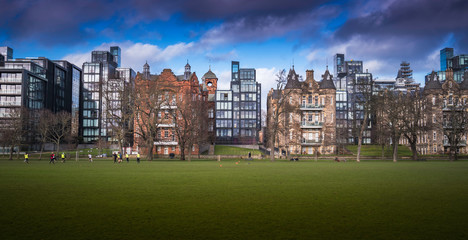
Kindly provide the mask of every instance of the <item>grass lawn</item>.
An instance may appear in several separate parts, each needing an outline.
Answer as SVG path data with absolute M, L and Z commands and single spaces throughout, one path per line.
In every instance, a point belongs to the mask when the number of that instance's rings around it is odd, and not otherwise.
M 381 146 L 377 145 L 362 145 L 361 154 L 363 156 L 369 156 L 380 157 L 381 155 Z M 413 156 L 411 151 L 408 147 L 403 145 L 399 145 L 398 148 L 398 157 L 409 157 Z M 357 145 L 349 145 L 345 147 L 354 154 L 357 154 Z M 385 156 L 387 157 L 391 157 L 393 152 L 393 150 L 391 146 L 389 148 L 385 147 Z
M 468 239 L 468 162 L 387 162 L 375 161 L 356 163 L 315 162 L 261 161 L 224 161 L 220 163 L 213 161 L 157 161 L 151 162 L 114 164 L 110 161 L 97 161 L 90 163 L 84 161 L 50 165 L 45 161 L 31 161 L 30 165 L 19 161 L 2 160 L 0 164 L 0 239 Z
M 229 146 L 219 145 L 215 145 L 215 155 L 247 155 L 248 157 L 248 154 L 250 151 L 252 155 L 258 155 L 263 154 L 257 149 L 252 149 L 244 148 Z

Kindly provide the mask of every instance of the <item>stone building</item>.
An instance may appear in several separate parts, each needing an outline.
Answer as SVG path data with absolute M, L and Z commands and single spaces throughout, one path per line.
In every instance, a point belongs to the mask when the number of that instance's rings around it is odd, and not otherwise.
M 283 113 L 279 118 L 280 123 L 276 138 L 275 146 L 270 146 L 270 148 L 278 150 L 283 154 L 287 152 L 294 154 L 330 154 L 335 152 L 336 148 L 336 121 L 335 100 L 336 90 L 332 78 L 328 70 L 322 76 L 322 81 L 318 82 L 314 79 L 314 70 L 306 70 L 306 81 L 300 81 L 298 75 L 292 67 L 287 77 L 287 82 L 283 90 L 279 90 L 271 89 L 267 97 L 267 124 L 268 134 L 266 132 L 267 142 L 271 143 L 273 136 L 271 129 L 274 111 L 282 97 L 286 101 L 290 101 L 288 106 L 292 109 Z
M 450 150 L 450 145 L 449 138 L 454 127 L 449 120 L 454 111 L 467 111 L 468 103 L 468 70 L 464 75 L 464 79 L 461 83 L 457 83 L 454 78 L 452 69 L 447 69 L 444 83 L 440 82 L 438 73 L 433 71 L 428 77 L 424 89 L 422 93 L 428 104 L 427 119 L 433 126 L 430 130 L 421 134 L 418 139 L 417 146 L 418 153 L 422 155 L 448 153 Z M 468 153 L 468 148 L 466 147 L 467 133 L 466 124 L 465 129 L 461 135 L 460 141 L 458 142 L 456 151 L 460 153 Z M 402 138 L 400 143 L 408 145 L 407 139 Z M 468 117 L 468 114 L 463 115 Z

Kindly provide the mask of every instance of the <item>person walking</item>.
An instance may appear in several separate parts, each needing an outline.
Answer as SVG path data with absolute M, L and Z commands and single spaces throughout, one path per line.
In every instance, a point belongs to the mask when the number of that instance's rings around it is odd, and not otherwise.
M 89 153 L 88 156 L 89 162 L 93 162 L 92 157 L 91 153 L 90 155 Z
M 248 157 L 250 161 L 251 159 L 251 152 L 249 152 Z
M 117 155 L 114 151 L 113 155 L 114 163 L 118 162 L 117 161 Z
M 55 155 L 53 152 L 50 156 L 50 160 L 49 165 L 51 163 L 55 164 Z
M 62 163 L 65 163 L 65 154 L 66 153 L 62 152 L 61 157 Z
M 140 163 L 140 155 L 141 154 L 137 153 L 137 163 Z
M 29 157 L 29 156 L 27 152 L 26 152 L 24 156 L 25 159 L 24 162 L 29 164 L 29 159 L 28 161 Z
M 129 163 L 129 156 L 127 152 L 126 155 L 125 155 L 127 163 Z

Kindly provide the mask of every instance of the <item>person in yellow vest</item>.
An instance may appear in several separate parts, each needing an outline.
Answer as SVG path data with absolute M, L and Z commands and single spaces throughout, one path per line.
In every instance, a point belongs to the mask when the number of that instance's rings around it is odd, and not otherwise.
M 65 163 L 65 154 L 66 153 L 62 152 L 61 157 L 62 163 Z
M 141 154 L 137 153 L 137 163 L 140 163 L 140 155 Z
M 24 162 L 29 164 L 29 157 L 28 153 L 25 153 L 24 158 L 25 158 Z
M 125 155 L 127 163 L 129 163 L 129 156 L 127 152 L 126 155 Z

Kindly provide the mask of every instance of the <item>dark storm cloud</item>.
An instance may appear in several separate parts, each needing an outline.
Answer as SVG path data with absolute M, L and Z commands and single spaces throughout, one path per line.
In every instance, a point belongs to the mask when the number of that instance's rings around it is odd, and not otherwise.
M 397 54 L 410 56 L 427 54 L 437 48 L 449 38 L 453 38 L 454 44 L 459 47 L 465 47 L 462 51 L 467 49 L 468 23 L 468 1 L 464 0 L 418 0 L 414 1 L 400 0 L 395 0 L 385 9 L 377 10 L 367 15 L 348 20 L 335 34 L 335 41 L 348 41 L 357 37 L 366 41 L 379 43 L 383 46 L 378 49 L 372 48 L 363 49 L 367 54 L 378 54 L 383 57 L 388 56 L 394 56 Z M 374 53 L 373 50 L 379 50 Z
M 207 21 L 211 20 L 232 21 L 238 18 L 246 18 L 254 24 L 263 21 L 266 17 L 274 21 L 278 16 L 278 21 L 284 20 L 285 16 L 303 13 L 312 9 L 326 2 L 322 0 L 311 1 L 295 0 L 282 1 L 278 0 L 258 0 L 254 1 L 246 0 L 202 0 L 198 1 L 184 0 L 88 0 L 73 1 L 53 0 L 0 0 L 0 33 L 6 35 L 9 40 L 16 40 L 37 41 L 46 45 L 76 43 L 88 38 L 92 38 L 107 33 L 102 29 L 109 28 L 121 31 L 125 31 L 142 22 L 146 23 L 159 20 L 167 20 L 174 14 L 180 14 L 187 21 Z

